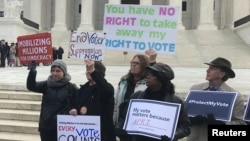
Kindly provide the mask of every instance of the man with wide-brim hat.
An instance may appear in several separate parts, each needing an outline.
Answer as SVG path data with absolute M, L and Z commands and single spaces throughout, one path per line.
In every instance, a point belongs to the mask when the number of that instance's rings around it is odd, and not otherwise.
M 229 78 L 233 78 L 235 77 L 235 73 L 232 69 L 232 65 L 231 64 L 228 60 L 224 58 L 219 57 L 215 59 L 211 62 L 209 63 L 203 63 L 205 64 L 220 68 L 222 70 L 220 71 L 226 72 L 226 73 Z
M 213 91 L 217 91 L 238 92 L 236 100 L 234 104 L 233 110 L 231 118 L 231 121 L 225 122 L 220 121 L 216 120 L 212 114 L 204 115 L 198 115 L 194 117 L 190 117 L 190 119 L 192 123 L 190 136 L 187 137 L 187 141 L 207 141 L 208 139 L 208 134 L 207 125 L 210 124 L 216 124 L 237 125 L 246 125 L 245 121 L 243 120 L 244 110 L 244 102 L 241 96 L 241 94 L 230 86 L 226 84 L 226 81 L 230 78 L 235 78 L 235 73 L 232 69 L 232 66 L 230 61 L 224 58 L 220 57 L 219 57 L 209 62 L 211 63 L 203 63 L 209 66 L 206 72 L 206 78 L 207 82 L 202 83 L 194 85 L 189 89 L 192 90 L 198 90 Z M 196 107 L 199 108 L 199 106 Z

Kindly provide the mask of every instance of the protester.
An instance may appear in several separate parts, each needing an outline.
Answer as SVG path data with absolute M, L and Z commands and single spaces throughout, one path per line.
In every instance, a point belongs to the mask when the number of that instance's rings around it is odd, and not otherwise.
M 58 55 L 58 49 L 55 47 L 52 48 L 53 57 L 53 61 L 57 60 L 58 58 L 59 60 Z
M 194 85 L 189 89 L 192 90 L 202 90 L 219 91 L 236 92 L 238 93 L 233 109 L 231 120 L 230 122 L 224 122 L 216 120 L 215 119 L 213 114 L 203 115 L 198 115 L 194 117 L 190 117 L 191 122 L 192 124 L 191 133 L 189 137 L 188 136 L 187 141 L 207 141 L 208 139 L 208 135 L 207 126 L 208 124 L 237 125 L 243 125 L 247 124 L 243 121 L 244 109 L 244 102 L 241 96 L 241 94 L 234 89 L 228 85 L 227 86 L 226 82 L 229 78 L 233 78 L 235 77 L 235 73 L 232 69 L 231 62 L 224 58 L 220 57 L 219 57 L 208 63 L 204 63 L 208 65 L 210 65 L 209 66 L 206 72 L 207 72 L 206 77 L 207 82 L 206 82 L 199 84 Z
M 9 49 L 10 48 L 6 45 L 8 45 L 3 38 L 0 42 L 0 46 L 1 60 L 0 67 L 5 67 L 6 64 L 5 63 L 6 60 L 8 55 Z
M 58 59 L 63 59 L 64 50 L 60 45 L 57 51 L 58 57 Z
M 138 91 L 131 96 L 131 98 L 124 102 L 123 102 L 121 106 L 127 107 L 130 99 L 144 99 L 168 102 L 181 104 L 181 107 L 177 125 L 177 128 L 174 136 L 173 141 L 176 141 L 189 135 L 190 133 L 190 126 L 191 124 L 187 113 L 187 109 L 185 101 L 181 98 L 175 95 L 175 89 L 174 84 L 170 81 L 174 79 L 174 73 L 170 66 L 167 65 L 163 63 L 155 63 L 154 65 L 146 67 L 149 71 L 149 72 L 146 78 L 146 83 L 147 87 L 146 90 L 142 91 Z M 155 139 L 150 137 L 138 135 L 130 135 L 129 140 L 138 141 L 158 141 L 158 139 Z M 127 108 L 122 108 L 125 109 L 123 112 L 121 108 L 121 110 L 119 116 L 119 124 L 122 129 L 122 125 L 123 126 L 125 118 L 126 118 Z M 161 141 L 171 141 L 170 137 L 166 136 L 167 135 L 162 135 L 161 137 Z M 167 112 L 166 115 L 168 114 Z
M 16 57 L 15 62 L 15 66 L 20 67 L 21 66 L 20 63 L 18 53 L 18 43 L 15 43 L 15 47 L 16 51 L 15 55 Z
M 118 87 L 116 90 L 115 95 L 115 100 L 114 117 L 114 121 L 116 129 L 119 126 L 118 123 L 119 107 L 122 102 L 130 98 L 131 95 L 135 92 L 141 90 L 145 90 L 146 88 L 146 81 L 147 71 L 146 67 L 155 63 L 156 63 L 156 60 L 157 54 L 154 50 L 150 49 L 145 51 L 145 54 L 136 54 L 132 59 L 130 63 L 130 68 L 128 73 L 122 77 L 121 78 L 119 82 Z M 123 141 L 127 140 L 126 137 L 126 135 L 119 135 L 120 140 Z
M 128 73 L 120 79 L 117 90 L 116 89 L 115 100 L 114 119 L 115 124 L 117 124 L 118 120 L 119 106 L 122 102 L 130 97 L 132 93 L 133 93 L 139 90 L 145 90 L 146 88 L 146 81 L 145 79 L 147 75 L 147 72 L 146 67 L 155 63 L 156 61 L 157 54 L 154 50 L 150 49 L 145 52 L 145 54 L 136 54 L 132 59 L 130 63 L 130 68 Z
M 98 61 L 94 61 L 90 59 L 86 59 L 88 60 L 85 60 L 86 68 L 86 77 L 88 81 L 83 86 L 82 84 L 78 92 L 74 97 L 73 109 L 70 110 L 70 114 L 73 115 L 89 115 L 100 116 L 101 120 L 101 141 L 116 141 L 115 137 L 113 120 L 114 104 L 114 88 L 105 78 L 105 73 L 106 69 L 104 65 L 100 62 Z
M 72 107 L 72 98 L 76 93 L 78 89 L 75 84 L 74 84 L 70 82 L 71 78 L 67 71 L 67 67 L 65 63 L 61 60 L 56 60 L 52 63 L 51 67 L 50 74 L 47 80 L 41 81 L 36 81 L 36 77 L 37 73 L 36 69 L 36 65 L 34 61 L 28 66 L 30 66 L 30 70 L 27 79 L 27 89 L 34 92 L 41 93 L 43 94 L 42 99 L 40 115 L 39 124 L 39 129 L 41 140 L 42 141 L 57 141 L 57 115 L 62 114 L 62 115 L 69 114 L 70 107 Z
M 8 62 L 8 66 L 13 67 L 15 66 L 16 58 L 16 52 L 15 43 L 11 43 L 11 45 L 9 49 Z

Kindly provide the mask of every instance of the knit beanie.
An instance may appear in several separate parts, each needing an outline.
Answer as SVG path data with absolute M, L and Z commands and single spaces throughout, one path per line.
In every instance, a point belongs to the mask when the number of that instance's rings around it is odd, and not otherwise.
M 61 60 L 62 59 L 58 59 L 56 60 L 52 63 L 51 68 L 55 66 L 59 67 L 63 72 L 65 74 L 67 74 L 67 67 L 66 63 Z

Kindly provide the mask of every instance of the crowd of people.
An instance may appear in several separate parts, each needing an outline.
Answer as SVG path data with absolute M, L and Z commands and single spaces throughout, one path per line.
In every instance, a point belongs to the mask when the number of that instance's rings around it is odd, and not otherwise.
M 78 88 L 74 83 L 70 82 L 71 78 L 67 71 L 67 65 L 59 58 L 54 61 L 51 66 L 50 74 L 47 80 L 36 82 L 36 65 L 33 65 L 30 69 L 27 80 L 27 88 L 31 91 L 37 92 L 43 94 L 39 126 L 41 141 L 57 141 L 56 115 L 61 114 L 76 116 L 79 115 L 89 115 L 100 116 L 101 130 L 101 141 L 115 141 L 118 139 L 121 141 L 154 141 L 158 140 L 165 141 L 177 141 L 187 136 L 187 141 L 207 141 L 208 131 L 207 127 L 211 124 L 226 125 L 246 125 L 247 123 L 243 120 L 244 110 L 244 102 L 239 92 L 227 84 L 226 81 L 235 77 L 236 75 L 232 68 L 231 62 L 225 58 L 219 57 L 206 64 L 208 67 L 205 78 L 206 82 L 192 86 L 189 90 L 216 91 L 238 92 L 235 102 L 232 114 L 232 120 L 226 122 L 216 119 L 213 114 L 199 114 L 193 117 L 189 117 L 186 100 L 175 94 L 175 85 L 171 82 L 175 77 L 174 72 L 170 66 L 162 62 L 157 62 L 157 52 L 151 49 L 142 54 L 136 54 L 132 59 L 130 63 L 130 68 L 127 74 L 122 76 L 116 89 L 106 80 L 105 76 L 106 68 L 102 62 L 89 59 L 84 60 L 86 67 L 86 77 L 88 81 Z M 133 99 L 141 99 L 180 104 L 180 111 L 177 123 L 176 131 L 172 138 L 163 134 L 158 139 L 148 136 L 130 134 L 123 128 L 127 113 L 129 102 Z
M 25 66 L 28 64 L 20 64 L 18 53 L 18 43 L 13 43 L 13 42 L 10 44 L 3 39 L 0 42 L 0 66 L 1 68 L 8 67 L 18 67 Z M 59 48 L 55 47 L 54 46 L 52 51 L 53 53 L 53 61 L 55 61 L 57 59 L 63 59 L 64 50 L 60 45 Z M 42 65 L 49 65 L 53 62 L 49 63 L 45 63 Z
M 18 56 L 18 52 L 17 45 L 19 44 L 15 43 L 11 43 L 10 46 L 8 42 L 6 42 L 3 38 L 0 42 L 0 59 L 1 59 L 0 63 L 0 67 L 2 68 L 7 66 L 8 67 L 20 66 Z

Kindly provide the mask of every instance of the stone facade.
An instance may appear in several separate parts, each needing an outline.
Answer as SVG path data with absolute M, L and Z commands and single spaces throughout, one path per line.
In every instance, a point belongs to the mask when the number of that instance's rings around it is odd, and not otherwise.
M 39 24 L 40 26 L 40 31 L 63 30 L 102 30 L 102 27 L 104 6 L 106 3 L 117 4 L 121 4 L 125 0 L 57 0 L 45 0 L 47 1 L 39 0 L 1 0 L 0 3 L 14 3 L 18 3 L 22 5 L 22 9 L 23 13 L 26 18 Z M 249 14 L 250 12 L 250 0 L 219 0 L 213 1 L 209 0 L 159 0 L 155 1 L 151 0 L 138 0 L 138 4 L 147 5 L 176 5 L 182 7 L 182 11 L 180 15 L 180 28 L 184 27 L 184 29 L 218 29 L 233 28 L 233 22 Z M 5 8 L 1 6 L 0 9 L 3 12 Z

